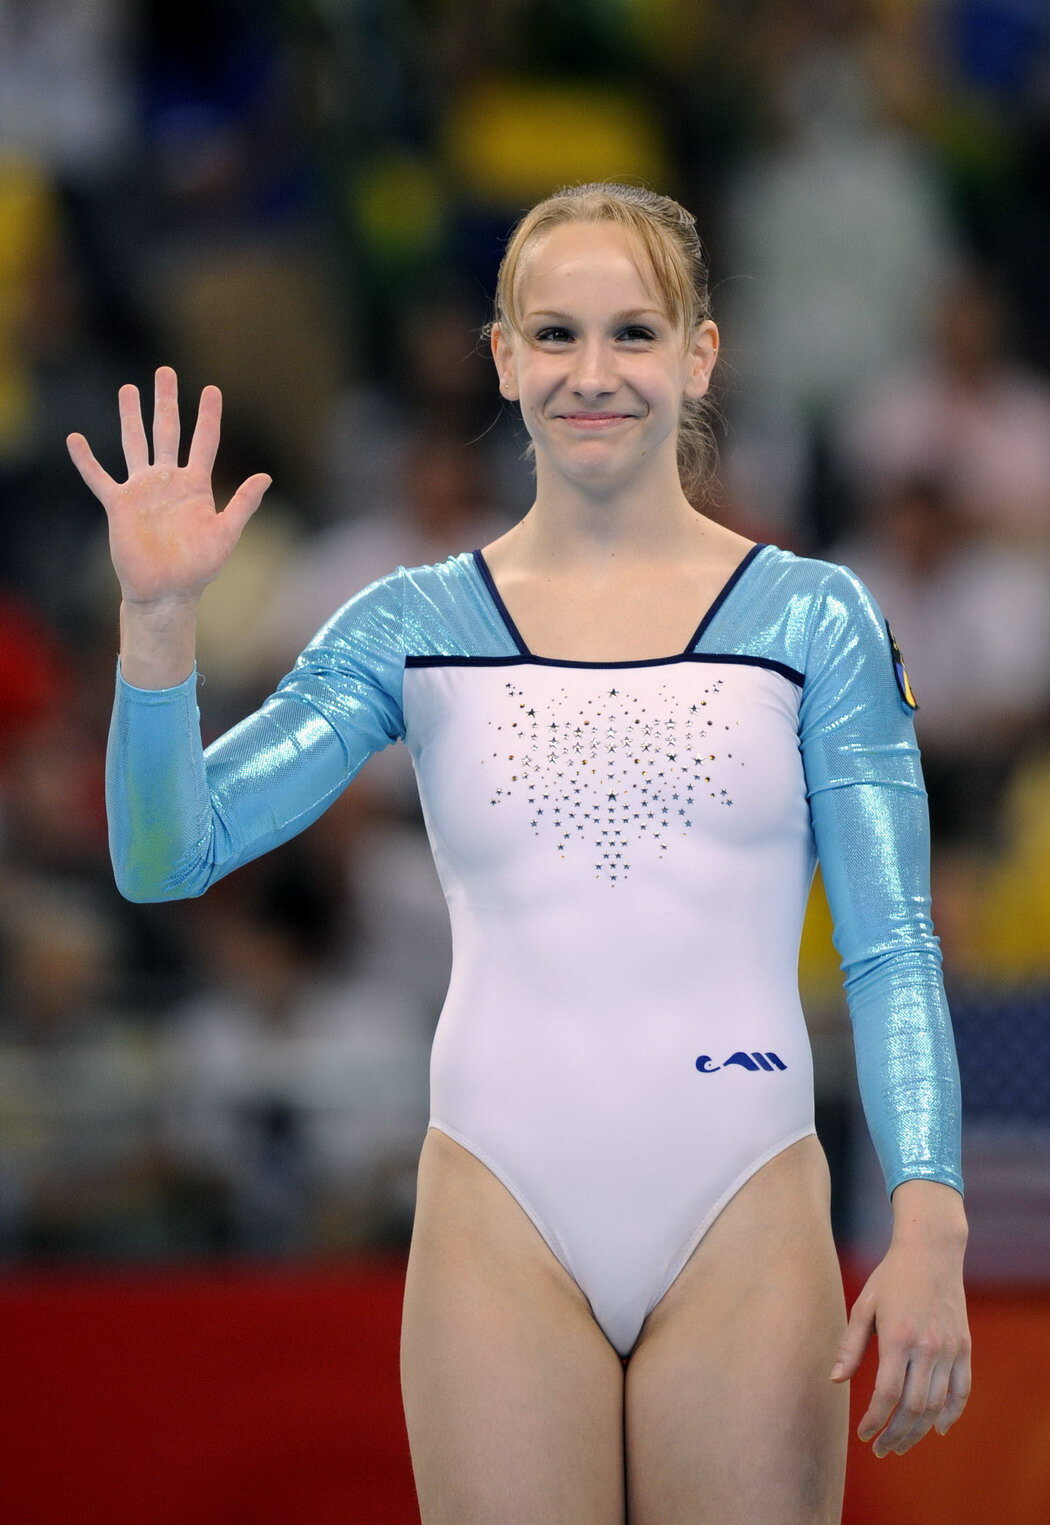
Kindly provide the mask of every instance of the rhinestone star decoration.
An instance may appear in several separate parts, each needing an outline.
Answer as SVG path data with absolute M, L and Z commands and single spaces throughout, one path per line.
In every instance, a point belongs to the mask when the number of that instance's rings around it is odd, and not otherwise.
M 493 780 L 489 805 L 524 804 L 532 834 L 549 841 L 561 855 L 589 852 L 596 876 L 617 884 L 629 875 L 632 857 L 647 843 L 658 859 L 700 822 L 701 813 L 734 806 L 729 782 L 732 770 L 745 764 L 728 749 L 737 720 L 727 717 L 720 697 L 724 679 L 714 678 L 695 702 L 683 706 L 680 696 L 662 685 L 650 703 L 613 682 L 582 705 L 563 688 L 541 699 L 513 680 L 504 684 L 505 710 L 487 722 L 498 746 L 485 761 Z

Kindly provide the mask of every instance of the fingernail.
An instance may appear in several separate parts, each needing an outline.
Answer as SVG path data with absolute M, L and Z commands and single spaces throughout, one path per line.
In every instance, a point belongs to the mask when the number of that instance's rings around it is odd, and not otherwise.
M 831 1373 L 832 1381 L 840 1375 L 844 1369 L 843 1364 L 840 1360 L 834 1366 Z

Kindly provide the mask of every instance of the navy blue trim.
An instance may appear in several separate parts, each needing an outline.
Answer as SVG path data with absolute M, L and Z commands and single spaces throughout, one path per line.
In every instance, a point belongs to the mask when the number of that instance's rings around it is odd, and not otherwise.
M 512 618 L 493 579 L 481 549 L 476 547 L 472 553 L 478 570 L 499 614 L 507 628 L 510 635 L 522 656 L 531 655 Z
M 534 657 L 521 635 L 495 583 L 481 549 L 476 547 L 472 553 L 477 568 L 502 620 L 521 655 L 537 661 L 559 665 L 587 667 L 650 665 L 676 659 L 670 658 L 618 663 L 576 662 L 559 659 L 546 659 Z M 756 543 L 736 567 L 710 606 L 690 640 L 678 657 L 690 655 L 727 598 L 758 554 L 766 547 L 767 543 Z
M 711 605 L 685 649 L 688 653 L 697 645 L 704 633 L 731 592 L 756 557 L 765 547 L 767 543 L 756 543 L 741 561 Z
M 804 682 L 804 674 L 774 659 L 746 654 L 724 653 L 700 653 L 689 651 L 669 658 L 636 660 L 623 662 L 587 662 L 545 658 L 528 655 L 494 657 L 454 655 L 406 655 L 405 667 L 462 666 L 489 667 L 527 665 L 591 669 L 619 669 L 671 665 L 682 662 L 722 663 L 757 666 L 776 672 L 801 688 Z

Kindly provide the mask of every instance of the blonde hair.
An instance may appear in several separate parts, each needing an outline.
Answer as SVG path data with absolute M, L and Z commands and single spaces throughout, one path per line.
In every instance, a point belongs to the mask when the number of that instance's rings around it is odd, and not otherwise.
M 606 182 L 594 182 L 561 188 L 528 211 L 512 230 L 499 269 L 493 319 L 484 325 L 482 335 L 488 339 L 495 323 L 511 329 L 525 343 L 530 342 L 523 331 L 516 300 L 521 261 L 530 243 L 560 225 L 572 222 L 612 222 L 637 237 L 645 254 L 660 301 L 669 320 L 684 330 L 687 341 L 701 323 L 711 317 L 707 260 L 696 230 L 695 217 L 676 201 L 642 187 Z M 722 415 L 710 388 L 702 399 L 683 398 L 680 412 L 677 439 L 678 471 L 684 493 L 695 508 L 712 496 L 717 472 L 717 444 L 711 420 Z M 534 459 L 535 447 L 531 441 L 524 456 Z

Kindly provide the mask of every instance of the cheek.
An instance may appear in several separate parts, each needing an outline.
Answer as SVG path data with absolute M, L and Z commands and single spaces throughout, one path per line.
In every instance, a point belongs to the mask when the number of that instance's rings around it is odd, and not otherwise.
M 557 377 L 541 366 L 533 364 L 520 369 L 517 377 L 519 401 L 524 415 L 533 416 L 542 413 L 547 401 L 555 390 L 558 384 Z

